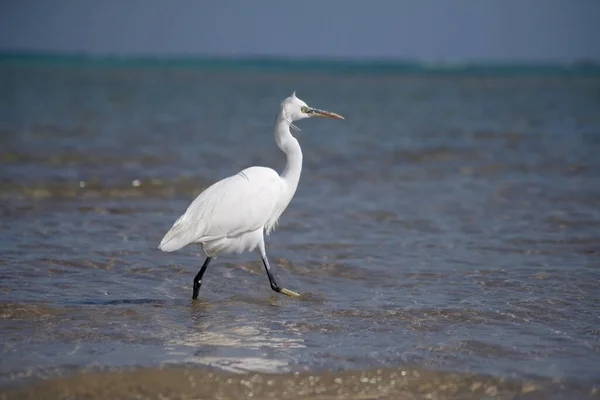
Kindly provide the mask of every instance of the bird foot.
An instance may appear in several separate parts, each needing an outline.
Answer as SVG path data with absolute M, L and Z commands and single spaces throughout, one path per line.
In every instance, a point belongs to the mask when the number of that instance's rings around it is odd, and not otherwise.
M 299 297 L 300 295 L 299 293 L 289 290 L 290 289 L 281 288 L 280 291 L 280 293 L 284 294 L 291 297 Z

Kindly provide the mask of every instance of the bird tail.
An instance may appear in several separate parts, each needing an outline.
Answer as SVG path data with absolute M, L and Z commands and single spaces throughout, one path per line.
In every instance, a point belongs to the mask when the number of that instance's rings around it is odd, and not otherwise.
M 161 241 L 158 247 L 161 251 L 168 252 L 172 252 L 178 250 L 195 241 L 195 237 L 193 229 L 186 229 L 185 224 L 181 223 L 184 221 L 180 220 L 176 221 L 172 228 L 167 232 Z
M 165 237 L 160 243 L 158 247 L 161 251 L 166 252 L 172 252 L 180 249 L 186 245 L 188 243 L 184 244 L 183 244 L 179 241 L 171 239 L 169 239 Z

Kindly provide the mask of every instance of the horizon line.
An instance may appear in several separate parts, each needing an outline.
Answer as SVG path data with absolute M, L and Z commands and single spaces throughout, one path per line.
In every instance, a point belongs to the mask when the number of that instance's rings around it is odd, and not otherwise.
M 129 60 L 134 59 L 179 60 L 230 59 L 237 60 L 254 59 L 298 61 L 357 62 L 374 62 L 397 63 L 464 65 L 464 64 L 477 65 L 565 65 L 581 64 L 600 65 L 600 59 L 595 59 L 591 57 L 583 57 L 569 60 L 549 59 L 537 59 L 507 58 L 503 59 L 489 58 L 475 58 L 477 57 L 458 59 L 436 58 L 432 59 L 389 56 L 338 56 L 316 55 L 293 55 L 262 53 L 242 53 L 236 54 L 214 53 L 124 53 L 112 52 L 100 53 L 81 51 L 53 50 L 4 49 L 0 48 L 0 57 L 29 57 L 33 56 L 44 57 L 53 57 L 99 59 L 116 59 Z
M 135 54 L 109 53 L 103 54 L 69 51 L 35 51 L 10 49 L 6 50 L 0 49 L 0 62 L 43 62 L 55 64 L 76 64 L 105 66 L 178 67 L 212 68 L 217 67 L 229 68 L 234 67 L 281 69 L 310 69 L 321 70 L 340 69 L 349 72 L 373 71 L 386 72 L 475 72 L 508 71 L 525 73 L 530 72 L 590 72 L 594 74 L 600 73 L 600 60 L 585 58 L 571 61 L 511 60 L 501 60 L 477 59 L 460 61 L 440 60 L 426 60 L 392 57 L 368 57 L 297 56 L 265 54 Z

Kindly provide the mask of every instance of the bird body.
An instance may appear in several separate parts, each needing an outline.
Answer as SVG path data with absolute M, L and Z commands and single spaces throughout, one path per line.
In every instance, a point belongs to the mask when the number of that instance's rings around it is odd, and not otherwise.
M 200 243 L 207 256 L 215 257 L 224 253 L 239 253 L 256 249 L 262 237 L 262 231 L 271 232 L 279 216 L 276 211 L 285 209 L 282 193 L 289 192 L 287 185 L 273 169 L 254 166 L 215 183 L 205 190 L 194 200 L 161 241 L 160 250 L 168 252 L 175 251 L 191 243 Z
M 302 170 L 302 151 L 297 139 L 291 134 L 290 127 L 294 127 L 293 121 L 314 116 L 342 119 L 341 115 L 308 107 L 304 102 L 296 97 L 294 93 L 281 103 L 281 109 L 275 121 L 275 140 L 278 146 L 286 155 L 286 165 L 281 175 L 271 168 L 256 166 L 250 167 L 215 183 L 202 192 L 198 196 L 164 236 L 158 247 L 161 251 L 168 252 L 176 251 L 192 243 L 199 243 L 208 257 L 194 281 L 194 300 L 197 296 L 203 274 L 211 259 L 223 254 L 236 253 L 258 250 L 263 260 L 273 290 L 290 295 L 297 295 L 296 293 L 279 287 L 271 273 L 265 250 L 264 235 L 270 233 L 295 194 Z

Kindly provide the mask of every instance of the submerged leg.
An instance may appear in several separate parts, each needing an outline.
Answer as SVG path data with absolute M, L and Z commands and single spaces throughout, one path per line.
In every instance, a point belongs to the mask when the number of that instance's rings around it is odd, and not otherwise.
M 277 283 L 272 273 L 267 256 L 266 255 L 261 255 L 262 259 L 272 290 L 287 295 L 291 297 L 296 297 L 301 296 L 295 292 L 285 288 L 281 288 Z
M 197 299 L 202 282 L 202 278 L 209 264 L 212 259 L 211 257 L 207 257 L 204 263 L 199 271 L 195 277 L 193 283 L 193 300 Z

